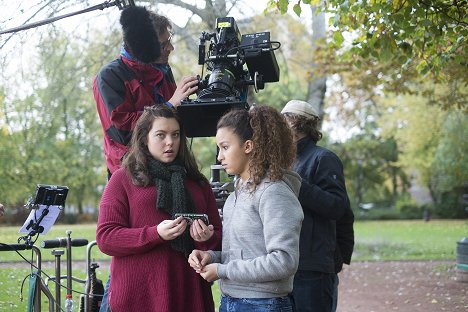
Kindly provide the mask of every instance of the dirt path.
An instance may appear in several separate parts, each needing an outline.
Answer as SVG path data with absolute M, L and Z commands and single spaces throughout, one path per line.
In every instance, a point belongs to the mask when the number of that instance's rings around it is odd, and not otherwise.
M 454 262 L 441 261 L 425 262 L 392 261 L 388 262 L 359 262 L 347 267 L 340 274 L 339 299 L 338 312 L 382 312 L 395 311 L 422 312 L 445 311 L 468 311 L 468 283 L 457 281 Z
M 468 312 L 468 284 L 457 281 L 454 261 L 389 261 L 387 262 L 358 262 L 346 267 L 340 274 L 340 286 L 338 312 L 386 312 L 393 311 L 416 312 L 432 312 L 439 311 L 456 312 L 460 311 Z M 20 263 L 0 263 L 0 268 L 11 267 L 25 267 Z M 101 270 L 108 270 L 110 261 L 100 261 Z M 84 269 L 85 265 L 84 261 L 78 261 L 74 264 L 74 268 Z M 44 268 L 53 268 L 53 262 L 44 263 Z

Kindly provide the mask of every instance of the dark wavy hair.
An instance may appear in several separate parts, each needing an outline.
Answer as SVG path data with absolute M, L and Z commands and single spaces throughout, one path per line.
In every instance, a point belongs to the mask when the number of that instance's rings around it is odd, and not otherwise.
M 279 180 L 283 176 L 285 169 L 290 169 L 295 158 L 296 148 L 293 139 L 292 133 L 287 124 L 284 117 L 275 109 L 269 106 L 263 105 L 255 105 L 250 110 L 238 109 L 232 110 L 225 114 L 218 122 L 217 129 L 224 128 L 230 128 L 240 138 L 241 144 L 248 140 L 252 140 L 253 144 L 253 149 L 250 155 L 250 165 L 249 169 L 254 188 L 266 177 L 273 181 Z
M 152 22 L 154 29 L 156 32 L 158 36 L 162 34 L 167 30 L 171 30 L 172 28 L 172 24 L 170 20 L 165 16 L 157 14 L 153 12 L 149 12 L 149 16 Z
M 176 159 L 183 165 L 187 172 L 187 177 L 198 182 L 208 182 L 205 176 L 200 172 L 194 156 L 188 146 L 187 139 L 181 122 L 175 110 L 164 105 L 157 105 L 153 106 L 147 106 L 137 122 L 131 138 L 129 151 L 125 156 L 123 160 L 122 165 L 126 170 L 135 185 L 148 186 L 151 182 L 148 164 L 153 157 L 150 153 L 147 145 L 148 135 L 151 130 L 154 120 L 158 118 L 174 118 L 179 123 L 180 129 L 180 147 Z
M 320 120 L 319 117 L 314 117 L 308 118 L 304 116 L 288 112 L 283 114 L 291 125 L 292 129 L 297 133 L 301 133 L 309 137 L 316 143 L 322 139 L 322 134 L 319 128 L 319 124 Z

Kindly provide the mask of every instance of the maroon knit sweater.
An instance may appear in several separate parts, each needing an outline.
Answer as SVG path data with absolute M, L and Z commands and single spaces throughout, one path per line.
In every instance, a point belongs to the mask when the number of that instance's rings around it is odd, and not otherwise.
M 128 311 L 166 311 L 175 312 L 179 311 L 208 312 L 214 311 L 214 305 L 210 285 L 190 267 L 183 254 L 171 248 L 170 243 L 161 239 L 158 234 L 156 227 L 161 221 L 172 218 L 168 214 L 156 208 L 156 186 L 140 187 L 134 185 L 124 169 L 118 169 L 112 176 L 105 189 L 101 201 L 97 229 L 97 243 L 101 251 L 112 256 L 111 267 L 111 282 L 109 292 L 109 302 L 113 312 Z M 215 233 L 208 241 L 201 243 L 195 242 L 195 248 L 205 250 L 219 250 L 221 246 L 221 223 L 214 196 L 208 183 L 201 185 L 191 180 L 186 180 L 185 184 L 192 196 L 196 212 L 208 214 L 210 222 L 214 227 Z

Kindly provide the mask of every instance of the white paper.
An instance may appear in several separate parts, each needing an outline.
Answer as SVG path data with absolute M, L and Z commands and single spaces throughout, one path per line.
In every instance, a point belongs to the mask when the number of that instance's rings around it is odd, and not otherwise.
M 43 227 L 43 231 L 39 233 L 44 236 L 50 229 L 55 222 L 61 210 L 60 207 L 62 206 L 53 205 L 49 206 L 43 205 L 39 205 L 39 209 L 32 209 L 28 217 L 22 227 L 19 231 L 19 233 L 29 233 L 33 230 L 30 224 L 32 220 L 35 225 L 41 217 L 45 209 L 48 208 L 48 212 L 39 223 L 39 226 Z

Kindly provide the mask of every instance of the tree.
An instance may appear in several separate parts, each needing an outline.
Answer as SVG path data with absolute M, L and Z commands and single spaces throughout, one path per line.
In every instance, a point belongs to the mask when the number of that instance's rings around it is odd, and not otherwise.
M 93 76 L 88 70 L 93 70 L 94 59 L 87 56 L 97 52 L 83 43 L 69 41 L 63 32 L 50 31 L 48 37 L 38 48 L 37 64 L 31 62 L 32 70 L 27 79 L 31 87 L 30 93 L 23 99 L 15 95 L 12 85 L 5 85 L 6 92 L 12 91 L 3 101 L 3 113 L 6 117 L 5 130 L 1 138 L 5 143 L 2 148 L 9 157 L 0 169 L 2 175 L 7 181 L 0 190 L 0 194 L 11 203 L 24 202 L 27 194 L 31 194 L 36 183 L 66 185 L 71 189 L 66 203 L 76 206 L 80 213 L 85 204 L 95 205 L 99 196 L 99 186 L 104 184 L 105 168 L 101 150 L 100 127 L 92 97 L 90 80 L 84 78 Z
M 367 122 L 365 126 L 360 133 L 355 135 L 343 143 L 335 143 L 328 147 L 333 150 L 339 155 L 343 162 L 348 193 L 353 206 L 356 207 L 360 204 L 367 202 L 377 203 L 380 207 L 393 207 L 401 196 L 407 193 L 407 189 L 409 184 L 406 174 L 399 163 L 399 157 L 400 155 L 398 143 L 392 138 L 384 138 L 376 131 L 378 126 L 376 122 Z
M 446 11 L 437 11 L 436 3 L 424 6 L 421 1 L 406 0 L 389 2 L 377 1 L 331 1 L 319 9 L 319 13 L 333 13 L 335 24 L 324 34 L 316 29 L 308 29 L 288 15 L 271 17 L 285 10 L 285 1 L 271 3 L 274 10 L 269 10 L 269 15 L 235 19 L 243 33 L 271 31 L 273 40 L 281 41 L 283 47 L 275 52 L 282 72 L 279 83 L 269 84 L 259 94 L 253 94 L 249 102 L 269 104 L 279 109 L 291 98 L 310 100 L 315 79 L 322 77 L 332 78 L 327 112 L 334 115 L 325 118 L 333 123 L 346 122 L 348 133 L 358 136 L 342 149 L 346 161 L 347 179 L 352 181 L 358 172 L 358 147 L 379 160 L 374 163 L 361 163 L 365 174 L 363 183 L 366 199 L 394 198 L 395 194 L 403 192 L 405 174 L 399 170 L 417 167 L 422 170 L 425 185 L 431 186 L 432 169 L 425 168 L 438 147 L 422 140 L 407 141 L 401 126 L 409 133 L 417 133 L 413 125 L 419 116 L 405 116 L 404 108 L 412 105 L 405 100 L 436 104 L 419 108 L 408 107 L 406 113 L 422 114 L 421 121 L 429 118 L 432 111 L 439 113 L 438 107 L 463 107 L 466 96 L 466 69 L 463 64 L 466 22 L 449 21 L 442 16 Z M 116 33 L 106 35 L 95 31 L 91 24 L 84 22 L 72 33 L 65 36 L 54 32 L 59 29 L 51 23 L 38 41 L 42 49 L 28 66 L 19 66 L 21 78 L 9 77 L 5 69 L 17 54 L 26 51 L 15 48 L 2 35 L 0 44 L 4 47 L 1 66 L 3 79 L 1 103 L 6 123 L 0 123 L 0 142 L 6 165 L 3 171 L 14 181 L 33 179 L 45 173 L 53 175 L 81 190 L 88 182 L 98 188 L 104 180 L 104 163 L 100 149 L 101 128 L 98 124 L 90 89 L 92 78 L 101 66 L 117 56 L 121 38 L 118 23 L 118 10 L 108 10 L 108 24 Z M 190 71 L 199 71 L 196 60 L 197 39 L 202 31 L 214 31 L 213 23 L 217 17 L 229 15 L 241 2 L 224 1 L 209 1 L 195 5 L 191 2 L 162 0 L 164 2 L 149 0 L 136 3 L 162 10 L 160 4 L 175 6 L 192 12 L 185 27 L 175 26 L 177 52 L 171 56 L 176 79 Z M 25 22 L 42 17 L 55 16 L 67 8 L 67 1 L 53 1 L 53 5 L 48 6 L 48 1 L 40 0 L 30 10 Z M 195 139 L 193 143 L 195 154 L 203 165 L 204 173 L 209 175 L 209 165 L 214 163 L 215 145 L 211 139 Z M 394 136 L 383 132 L 388 130 L 379 117 L 390 115 L 400 109 L 406 121 L 395 120 L 394 125 L 399 127 Z M 394 102 L 388 107 L 382 99 L 389 89 L 399 93 L 421 91 L 422 98 L 387 95 Z M 10 184 L 8 188 L 0 185 L 0 194 L 13 190 L 8 195 L 32 190 Z M 59 157 L 50 153 L 51 148 L 57 149 L 67 159 L 75 159 L 74 154 L 84 158 L 75 163 L 66 163 Z M 89 162 L 95 171 L 88 173 L 91 179 L 80 175 L 80 167 Z M 299 2 L 293 9 L 300 16 L 299 7 L 320 5 L 317 1 Z M 420 15 L 425 9 L 433 24 L 429 25 Z M 449 47 L 447 43 L 456 36 L 453 29 L 457 29 L 459 41 Z M 427 119 L 427 124 L 437 128 L 442 121 Z M 423 37 L 433 31 L 432 26 L 442 29 L 429 38 Z M 49 56 L 49 60 L 35 64 L 42 54 Z M 326 87 L 319 83 L 318 96 L 323 96 Z M 26 86 L 27 92 L 16 90 L 15 85 Z M 70 199 L 78 204 L 81 200 L 71 195 Z M 15 34 L 25 40 L 31 32 L 26 32 L 24 36 Z M 321 33 L 320 38 L 312 42 L 311 38 Z M 406 16 L 409 9 L 415 16 Z M 90 27 L 87 31 L 81 32 L 82 27 Z M 460 5 L 459 17 L 464 14 Z M 406 128 L 411 117 L 412 126 Z M 95 130 L 81 131 L 82 127 Z M 36 134 L 43 131 L 42 139 Z M 69 165 L 76 167 L 61 170 Z M 320 22 L 314 14 L 313 21 Z M 435 82 L 422 84 L 423 80 Z M 50 116 L 44 114 L 44 106 Z M 427 27 L 428 33 L 420 32 Z
M 92 78 L 102 65 L 117 56 L 121 38 L 120 33 L 109 33 L 104 36 L 98 31 L 82 31 L 91 24 L 84 23 L 70 35 L 65 35 L 54 23 L 43 28 L 48 30 L 46 35 L 38 39 L 38 44 L 31 49 L 35 54 L 25 71 L 16 73 L 23 74 L 7 77 L 9 60 L 15 53 L 4 54 L 2 69 L 3 81 L 8 83 L 3 84 L 1 102 L 5 122 L 0 124 L 2 131 L 0 136 L 2 155 L 1 179 L 0 196 L 9 203 L 24 203 L 27 197 L 32 192 L 34 183 L 43 183 L 67 185 L 70 189 L 67 203 L 76 206 L 81 213 L 83 206 L 89 203 L 95 204 L 105 181 L 105 168 L 102 150 L 102 134 L 91 93 Z M 40 1 L 26 11 L 30 14 L 24 23 L 40 16 L 47 17 L 58 14 L 66 8 L 66 2 L 56 1 L 53 6 L 47 6 L 47 1 Z M 3 47 L 8 48 L 10 39 L 27 38 L 30 32 L 14 34 L 1 42 Z M 26 91 L 14 86 L 28 84 Z M 199 34 L 206 27 L 198 26 L 195 30 Z M 118 25 L 118 18 L 111 23 Z M 215 160 L 210 158 L 210 164 Z
M 371 90 L 377 86 L 383 86 L 386 90 L 398 93 L 412 93 L 420 91 L 426 96 L 434 97 L 434 103 L 445 108 L 456 107 L 464 110 L 468 109 L 467 95 L 468 43 L 468 8 L 467 1 L 429 0 L 405 0 L 391 1 L 369 0 L 364 1 L 352 0 L 332 0 L 319 7 L 331 15 L 330 22 L 331 29 L 327 41 L 323 41 L 321 53 L 317 55 L 317 62 L 322 65 L 318 68 L 324 73 L 335 73 L 352 72 L 355 79 L 361 82 L 359 88 Z M 303 6 L 320 5 L 321 0 L 304 0 L 294 4 L 293 9 L 300 16 Z M 277 8 L 284 14 L 288 9 L 289 0 L 270 0 L 270 8 Z M 439 85 L 449 86 L 441 94 L 437 88 L 421 89 L 429 79 Z
M 466 204 L 462 198 L 468 194 L 468 163 L 467 159 L 468 151 L 468 144 L 465 143 L 468 136 L 468 114 L 459 112 L 449 112 L 443 121 L 441 127 L 440 141 L 435 151 L 431 183 L 433 187 L 436 198 L 436 213 L 443 216 L 453 218 L 466 216 L 465 208 Z
M 382 136 L 387 137 L 392 136 L 398 141 L 402 152 L 399 163 L 409 172 L 416 170 L 418 174 L 420 183 L 429 189 L 433 200 L 435 200 L 435 195 L 431 184 L 432 168 L 434 161 L 435 152 L 440 140 L 440 131 L 441 123 L 447 113 L 442 111 L 440 107 L 428 105 L 424 98 L 416 96 L 397 96 L 396 98 L 392 97 L 388 97 L 382 104 L 387 106 L 386 113 L 381 116 L 380 120 L 380 124 L 382 128 Z

